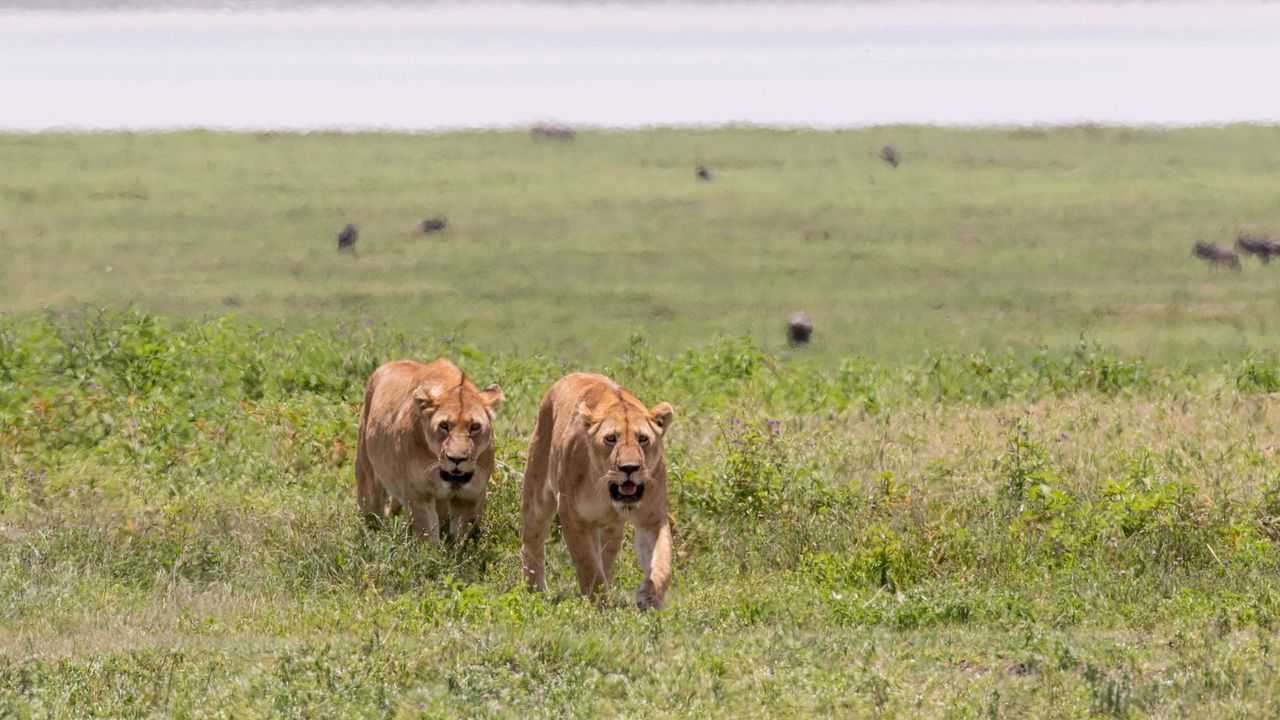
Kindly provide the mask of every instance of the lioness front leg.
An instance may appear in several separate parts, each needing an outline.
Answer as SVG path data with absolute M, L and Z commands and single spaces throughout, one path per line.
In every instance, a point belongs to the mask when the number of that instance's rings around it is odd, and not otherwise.
M 655 527 L 644 528 L 637 526 L 635 530 L 635 548 L 636 556 L 645 578 L 637 589 L 636 600 L 641 609 L 661 609 L 664 605 L 664 598 L 671 579 L 671 564 L 672 542 L 669 524 L 665 520 Z
M 604 571 L 601 564 L 599 538 L 595 529 L 586 528 L 576 522 L 562 517 L 562 533 L 574 564 L 581 594 L 596 601 L 597 604 L 603 606 L 607 599 Z
M 411 520 L 412 530 L 415 536 L 431 542 L 437 542 L 439 538 L 439 519 L 434 500 L 414 500 L 408 503 Z

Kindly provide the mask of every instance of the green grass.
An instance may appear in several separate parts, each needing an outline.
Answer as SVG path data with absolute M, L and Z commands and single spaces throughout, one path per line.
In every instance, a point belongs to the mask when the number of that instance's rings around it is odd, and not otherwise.
M 518 543 L 519 472 L 539 393 L 566 368 L 548 356 L 487 355 L 369 328 L 282 335 L 236 321 L 174 322 L 143 314 L 89 313 L 12 317 L 0 331 L 0 470 L 0 716 L 632 716 L 743 715 L 909 717 L 1260 716 L 1280 707 L 1272 647 L 1280 617 L 1280 486 L 1274 428 L 1280 419 L 1280 357 L 1255 353 L 1195 369 L 1159 365 L 1088 346 L 1031 358 L 936 354 L 921 362 L 783 360 L 747 344 L 726 340 L 664 358 L 635 338 L 620 357 L 598 366 L 647 398 L 673 401 L 680 415 L 670 434 L 677 579 L 666 611 L 642 614 L 625 604 L 639 570 L 626 564 L 616 605 L 601 612 L 578 598 L 564 545 L 552 542 L 548 598 L 521 589 Z M 350 462 L 362 378 L 383 358 L 451 355 L 476 378 L 504 385 L 496 484 L 475 546 L 437 549 L 411 540 L 403 523 L 378 531 L 366 528 L 355 513 Z
M 1275 272 L 1250 262 L 1243 274 L 1215 273 L 1189 256 L 1196 238 L 1230 242 L 1238 229 L 1280 232 L 1280 197 L 1272 180 L 1280 167 L 1280 128 L 1251 126 L 1163 131 L 1089 127 L 977 131 L 900 127 L 831 133 L 756 130 L 583 132 L 574 144 L 532 141 L 525 132 L 483 132 L 436 135 L 314 134 L 0 135 L 0 238 L 5 258 L 0 307 L 73 309 L 82 302 L 196 317 L 232 313 L 299 324 L 374 319 L 427 338 L 460 337 L 488 351 L 531 352 L 598 362 L 621 352 L 631 331 L 640 330 L 663 352 L 676 352 L 719 335 L 751 335 L 769 351 L 783 348 L 781 326 L 790 311 L 806 309 L 818 328 L 814 352 L 832 360 L 853 354 L 913 360 L 927 349 L 990 350 L 1064 345 L 1084 334 L 1112 346 L 1161 359 L 1216 358 L 1221 351 L 1272 345 Z M 335 253 L 335 233 L 350 219 L 362 228 L 357 258 Z M 414 222 L 439 212 L 448 215 L 452 229 L 439 237 L 412 234 Z M 881 143 L 895 142 L 905 159 L 896 172 L 875 157 Z M 699 161 L 713 168 L 714 182 L 696 183 L 692 169 Z
M 1271 267 L 1213 273 L 1188 257 L 1191 240 L 1280 227 L 1276 129 L 1235 127 L 1165 132 L 1088 128 L 1001 131 L 898 128 L 829 134 L 747 131 L 584 133 L 575 145 L 535 144 L 522 134 L 253 136 L 204 134 L 0 137 L 0 230 L 5 266 L 0 323 L 0 717 L 1064 717 L 1265 717 L 1280 714 L 1280 676 L 1272 650 L 1280 638 L 1280 355 L 1269 350 Z M 626 549 L 614 604 L 602 611 L 579 599 L 564 543 L 553 537 L 546 598 L 523 592 L 519 567 L 519 480 L 537 401 L 553 380 L 574 368 L 607 372 L 648 402 L 671 401 L 678 415 L 668 438 L 677 570 L 667 610 L 640 614 L 626 602 L 640 575 Z M 362 381 L 383 360 L 443 356 L 507 393 L 498 422 L 498 470 L 478 540 L 464 549 L 413 542 L 403 521 L 370 531 L 356 514 L 351 464 Z M 807 308 L 819 330 L 812 348 L 786 349 L 779 326 L 794 308 Z M 362 224 L 359 255 L 337 255 L 333 235 L 349 217 Z M 412 222 L 440 211 L 455 225 L 443 236 L 411 236 Z M 895 141 L 906 159 L 896 173 L 874 158 L 880 142 Z M 692 180 L 695 161 L 711 164 L 714 183 Z

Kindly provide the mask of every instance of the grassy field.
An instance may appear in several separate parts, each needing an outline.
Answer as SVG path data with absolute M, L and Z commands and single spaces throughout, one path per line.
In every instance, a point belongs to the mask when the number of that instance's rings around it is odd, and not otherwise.
M 1005 131 L 898 128 L 831 134 L 750 131 L 584 133 L 574 145 L 532 143 L 525 134 L 252 136 L 206 134 L 0 137 L 0 221 L 5 267 L 0 324 L 0 717 L 1063 717 L 1262 717 L 1280 715 L 1280 451 L 1280 356 L 1269 350 L 1272 269 L 1247 261 L 1243 273 L 1212 272 L 1189 258 L 1190 241 L 1280 227 L 1280 196 L 1267 183 L 1280 163 L 1280 129 L 1241 127 L 1164 132 L 1087 128 Z M 640 575 L 625 549 L 617 602 L 602 612 L 578 599 L 564 543 L 553 537 L 546 598 L 522 591 L 517 538 L 520 471 L 537 401 L 550 383 L 571 368 L 608 372 L 648 402 L 671 401 L 678 415 L 669 437 L 677 571 L 667 611 L 640 613 L 624 602 Z M 351 465 L 362 381 L 384 359 L 450 356 L 480 383 L 501 382 L 507 397 L 498 420 L 498 472 L 478 542 L 466 548 L 422 546 L 402 523 L 371 531 L 356 516 Z M 812 348 L 786 349 L 780 324 L 794 308 L 807 308 L 819 330 Z M 350 218 L 363 228 L 357 255 L 336 254 L 334 234 Z M 444 235 L 411 235 L 412 222 L 440 211 L 453 225 Z M 905 156 L 896 172 L 874 157 L 889 139 Z M 707 162 L 716 180 L 695 183 L 693 163 Z
M 576 360 L 603 361 L 622 352 L 632 331 L 642 331 L 658 351 L 675 352 L 721 335 L 750 336 L 770 351 L 783 349 L 781 326 L 791 311 L 808 310 L 819 334 L 812 352 L 833 360 L 855 353 L 879 358 L 916 359 L 926 350 L 1033 350 L 1041 344 L 1063 347 L 1084 336 L 1157 359 L 1208 358 L 1272 344 L 1276 269 L 1249 264 L 1243 274 L 1215 273 L 1189 256 L 1196 238 L 1231 243 L 1238 229 L 1280 233 L 1280 127 L 1241 127 L 1156 131 L 1088 127 L 1005 131 L 887 128 L 834 134 L 759 130 L 583 132 L 574 144 L 532 141 L 526 132 L 431 135 L 126 134 L 0 136 L 0 242 L 5 260 L 0 306 L 13 310 L 105 304 L 197 318 L 231 312 L 306 326 L 365 320 L 385 322 L 425 339 L 460 338 L 487 352 L 543 352 Z M 336 232 L 350 220 L 362 229 L 356 257 L 336 253 Z M 414 235 L 413 224 L 438 212 L 448 216 L 452 228 L 442 235 Z M 884 141 L 897 144 L 904 163 L 895 171 L 875 156 Z M 694 180 L 694 163 L 706 163 L 716 176 L 709 184 Z

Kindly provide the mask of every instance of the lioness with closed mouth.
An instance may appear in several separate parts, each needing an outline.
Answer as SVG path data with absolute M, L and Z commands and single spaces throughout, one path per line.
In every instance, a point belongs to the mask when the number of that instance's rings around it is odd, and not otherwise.
M 497 383 L 481 390 L 448 360 L 438 359 L 429 364 L 403 360 L 389 362 L 376 369 L 367 382 L 360 422 L 355 470 L 357 501 L 366 519 L 374 523 L 395 514 L 402 505 L 408 507 L 415 536 L 436 541 L 443 526 L 457 539 L 468 536 L 477 522 L 485 502 L 488 483 L 494 467 L 493 417 L 503 394 Z
M 627 522 L 634 525 L 634 547 L 644 578 L 635 595 L 641 609 L 661 608 L 671 577 L 672 538 L 667 513 L 667 482 L 662 440 L 675 414 L 666 401 L 648 409 L 634 396 L 603 375 L 573 373 L 556 382 L 542 399 L 529 450 L 524 477 L 522 515 L 523 530 L 522 551 L 525 577 L 530 591 L 545 591 L 545 543 L 552 517 L 558 514 L 563 534 L 574 564 L 581 593 L 604 605 Z

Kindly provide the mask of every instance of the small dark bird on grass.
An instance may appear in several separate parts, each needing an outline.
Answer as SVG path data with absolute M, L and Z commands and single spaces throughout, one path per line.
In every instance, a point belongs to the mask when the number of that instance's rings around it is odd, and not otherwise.
M 1213 268 L 1224 264 L 1238 272 L 1242 269 L 1237 253 L 1226 247 L 1213 243 L 1198 240 L 1193 247 L 1193 256 L 1210 262 Z
M 1235 246 L 1239 250 L 1258 257 L 1263 264 L 1269 264 L 1272 255 L 1280 256 L 1280 242 L 1272 240 L 1269 236 L 1261 234 L 1252 234 L 1242 231 L 1238 235 Z
M 806 313 L 802 311 L 798 311 L 790 315 L 788 321 L 787 330 L 788 344 L 793 347 L 808 344 L 813 331 L 812 321 Z
M 359 232 L 354 224 L 348 223 L 338 235 L 338 251 L 354 251 L 355 244 L 359 236 Z
M 448 226 L 448 221 L 446 216 L 442 215 L 438 215 L 434 217 L 425 219 L 419 223 L 419 229 L 424 233 L 432 233 L 444 231 Z
M 712 181 L 712 175 L 707 167 L 700 164 L 696 166 L 696 178 L 701 181 Z
M 889 164 L 894 168 L 898 167 L 900 160 L 898 152 L 892 144 L 886 144 L 880 149 L 879 156 L 882 160 Z

